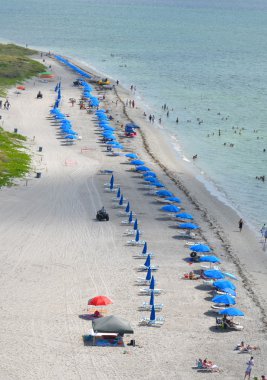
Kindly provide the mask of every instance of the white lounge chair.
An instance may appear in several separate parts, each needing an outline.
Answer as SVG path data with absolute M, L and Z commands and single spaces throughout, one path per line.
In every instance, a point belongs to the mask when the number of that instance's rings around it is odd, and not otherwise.
M 150 289 L 149 287 L 147 288 L 143 288 L 139 290 L 140 294 L 145 295 L 150 295 L 153 291 L 154 295 L 158 295 L 161 294 L 162 290 L 163 289 Z
M 123 211 L 119 211 L 118 214 L 120 216 L 129 216 L 130 212 Z M 122 221 L 121 224 L 126 224 L 129 222 L 127 221 Z M 136 216 L 136 213 L 134 212 L 131 213 L 133 214 L 131 215 Z
M 146 242 L 142 240 L 139 240 L 139 234 L 140 236 L 139 230 L 136 231 L 136 235 L 135 239 L 128 241 L 127 241 L 126 245 L 133 246 L 141 246 L 145 244 Z
M 113 186 L 114 187 L 118 188 L 115 190 L 119 190 L 117 189 L 121 186 L 120 185 L 119 183 L 114 183 Z M 110 185 L 110 183 L 105 183 L 104 185 L 105 187 L 109 187 Z
M 158 265 L 151 265 L 148 267 L 144 265 L 140 265 L 138 268 L 138 271 L 144 271 L 148 270 L 149 267 L 151 270 L 152 271 L 156 271 L 160 268 L 159 267 Z
M 154 320 L 150 320 L 148 317 L 144 317 L 139 321 L 139 325 L 158 327 L 162 326 L 163 325 L 165 321 L 164 317 L 158 317 Z
M 152 307 L 153 306 L 148 303 L 150 302 L 143 302 L 143 303 L 139 308 L 140 311 L 151 311 Z M 154 304 L 155 311 L 160 311 L 162 310 L 164 305 L 162 304 Z
M 196 242 L 188 241 L 183 245 L 186 247 L 188 247 L 199 244 L 204 244 L 206 243 L 202 241 Z
M 118 189 L 118 187 L 113 187 L 111 190 L 109 187 L 105 187 L 104 191 L 107 192 L 113 193 L 117 191 Z
M 185 231 L 184 232 L 182 231 L 176 236 L 182 237 L 180 238 L 192 239 L 196 239 L 197 237 L 197 235 L 195 233 L 191 232 L 189 233 Z
M 151 258 L 155 257 L 155 254 L 150 252 L 146 252 L 148 253 L 137 253 L 139 254 L 134 253 L 133 256 L 134 258 L 139 259 L 146 259 L 149 254 L 151 257 Z
M 134 236 L 136 231 L 134 230 L 127 230 L 122 234 L 125 236 Z M 140 229 L 140 235 L 142 235 L 142 231 Z

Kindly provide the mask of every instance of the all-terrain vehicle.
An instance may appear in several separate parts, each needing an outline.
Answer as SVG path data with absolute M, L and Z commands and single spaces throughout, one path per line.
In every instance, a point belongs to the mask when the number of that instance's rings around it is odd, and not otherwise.
M 103 220 L 109 221 L 109 215 L 103 206 L 102 209 L 98 211 L 97 210 L 96 219 L 99 221 L 105 221 Z

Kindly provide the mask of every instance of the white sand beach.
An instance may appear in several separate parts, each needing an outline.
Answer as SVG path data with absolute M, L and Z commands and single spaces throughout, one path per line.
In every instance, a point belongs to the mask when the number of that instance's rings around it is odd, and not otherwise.
M 119 138 L 127 151 L 133 151 L 154 170 L 166 187 L 182 200 L 182 207 L 194 216 L 194 221 L 201 226 L 199 239 L 212 246 L 215 254 L 221 259 L 223 270 L 237 275 L 237 307 L 245 312 L 245 317 L 236 319 L 244 326 L 244 331 L 215 330 L 215 313 L 211 312 L 212 287 L 202 286 L 202 281 L 186 281 L 180 278 L 189 270 L 201 268 L 199 264 L 190 265 L 184 259 L 189 257 L 189 249 L 184 246 L 186 240 L 174 238 L 179 233 L 172 220 L 163 220 L 163 213 L 159 210 L 161 206 L 145 189 L 142 176 L 131 171 L 126 157 L 108 155 L 105 145 L 100 143 L 94 115 L 79 108 L 78 103 L 82 89 L 71 86 L 77 75 L 53 59 L 46 56 L 46 64 L 51 65 L 56 78 L 52 83 L 33 79 L 25 83 L 26 90 L 18 95 L 13 88 L 8 95 L 12 109 L 2 111 L 3 127 L 10 132 L 15 129 L 28 137 L 27 145 L 32 153 L 34 171 L 25 179 L 16 181 L 16 187 L 0 189 L 1 222 L 0 227 L 1 260 L 0 313 L 1 329 L 0 380 L 25 379 L 100 379 L 198 379 L 243 379 L 249 355 L 233 351 L 241 341 L 261 347 L 253 353 L 255 364 L 252 375 L 259 376 L 267 373 L 267 341 L 266 337 L 267 315 L 267 256 L 260 238 L 245 224 L 241 234 L 238 229 L 239 216 L 230 208 L 211 196 L 201 183 L 196 179 L 186 163 L 177 160 L 160 130 L 151 126 L 145 119 L 139 105 L 134 109 L 126 107 L 126 114 L 142 127 L 135 139 Z M 141 238 L 148 242 L 149 249 L 156 254 L 152 261 L 160 267 L 155 275 L 158 287 L 163 290 L 156 300 L 165 305 L 159 315 L 165 316 L 165 322 L 161 328 L 139 326 L 139 320 L 150 313 L 137 311 L 143 301 L 148 301 L 149 296 L 140 296 L 135 281 L 140 274 L 136 269 L 144 262 L 133 257 L 141 248 L 125 246 L 128 238 L 122 234 L 128 228 L 119 224 L 125 217 L 119 216 L 112 199 L 115 195 L 104 191 L 104 184 L 109 182 L 110 176 L 98 175 L 100 169 L 114 170 L 115 182 L 120 183 L 122 192 L 131 202 L 132 209 L 136 212 L 142 233 Z M 89 312 L 87 300 L 98 295 L 106 295 L 114 301 L 108 308 L 107 315 L 113 314 L 129 320 L 134 330 L 134 335 L 124 335 L 125 347 L 94 347 L 84 345 L 83 338 L 91 328 L 91 321 L 85 319 Z M 56 97 L 54 87 L 60 78 L 62 83 L 62 96 L 61 111 L 67 115 L 82 139 L 71 145 L 65 145 L 49 113 Z M 106 91 L 101 107 L 109 110 L 114 119 L 112 123 L 120 136 L 120 125 L 128 122 L 123 103 L 132 96 L 119 85 L 115 90 Z M 207 357 L 223 370 L 219 373 L 200 372 L 193 368 L 197 359 Z M 96 222 L 96 211 L 103 206 L 109 211 L 110 222 Z M 43 94 L 43 99 L 35 99 L 39 89 Z M 137 346 L 126 346 L 134 338 Z M 74 106 L 69 101 L 70 97 L 78 100 Z M 35 178 L 35 172 L 41 172 L 41 178 Z

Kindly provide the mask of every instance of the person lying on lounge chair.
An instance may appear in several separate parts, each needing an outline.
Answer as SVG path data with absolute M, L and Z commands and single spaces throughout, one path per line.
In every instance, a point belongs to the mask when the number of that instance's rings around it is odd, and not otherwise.
M 212 361 L 208 360 L 206 359 L 208 358 L 205 358 L 202 363 L 204 368 L 210 369 L 215 372 L 218 372 L 219 370 L 218 366 L 213 363 Z
M 198 280 L 200 277 L 200 276 L 196 274 L 192 271 L 188 272 L 190 273 L 185 273 L 184 275 L 184 279 L 194 280 Z
M 236 350 L 238 350 L 240 352 L 248 353 L 252 351 L 253 350 L 257 350 L 258 348 L 257 346 L 248 344 L 246 345 L 243 340 L 238 346 L 237 344 Z

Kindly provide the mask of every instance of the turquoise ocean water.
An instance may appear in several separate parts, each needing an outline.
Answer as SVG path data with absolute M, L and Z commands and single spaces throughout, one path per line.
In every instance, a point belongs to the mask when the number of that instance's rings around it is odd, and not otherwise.
M 246 221 L 258 230 L 267 220 L 267 182 L 256 180 L 256 176 L 267 175 L 267 2 L 262 0 L 102 0 L 95 1 L 91 0 L 9 0 L 1 3 L 0 38 L 4 41 L 12 41 L 20 44 L 58 52 L 91 65 L 100 71 L 117 79 L 128 88 L 133 83 L 137 88 L 138 103 L 143 105 L 148 112 L 160 117 L 171 142 L 181 159 L 190 159 L 195 154 L 199 155 L 194 164 L 199 170 L 199 177 L 211 192 L 233 205 L 242 215 Z M 162 104 L 167 104 L 170 111 L 169 118 L 162 109 Z M 174 121 L 179 117 L 179 125 Z

